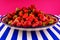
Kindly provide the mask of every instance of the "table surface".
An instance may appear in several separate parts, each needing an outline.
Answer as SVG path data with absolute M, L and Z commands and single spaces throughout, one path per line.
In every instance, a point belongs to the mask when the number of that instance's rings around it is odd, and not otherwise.
M 45 30 L 35 31 L 21 31 L 14 29 L 9 28 L 9 27 L 4 24 L 0 22 L 0 40 L 60 40 L 60 17 L 58 15 L 57 17 L 59 18 L 59 22 L 57 24 L 53 25 L 54 26 Z

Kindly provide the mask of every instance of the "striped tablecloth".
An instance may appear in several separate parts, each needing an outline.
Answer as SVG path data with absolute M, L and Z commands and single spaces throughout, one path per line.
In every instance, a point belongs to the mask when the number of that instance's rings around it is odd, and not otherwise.
M 46 29 L 47 30 L 34 31 L 21 31 L 14 29 L 9 28 L 9 27 L 4 24 L 0 22 L 0 40 L 60 40 L 60 16 L 56 16 L 59 18 L 59 22 L 56 24 L 52 26 L 54 27 L 50 28 Z M 1 16 L 0 15 L 0 17 L 1 17 Z

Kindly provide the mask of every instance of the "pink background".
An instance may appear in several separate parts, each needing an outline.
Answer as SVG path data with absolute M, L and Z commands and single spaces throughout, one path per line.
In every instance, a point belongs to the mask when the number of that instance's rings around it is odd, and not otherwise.
M 60 0 L 0 0 L 0 15 L 3 15 L 7 13 L 7 12 L 11 12 L 15 11 L 16 6 L 17 7 L 22 8 L 24 6 L 28 7 L 29 6 L 32 4 L 36 5 L 36 8 L 41 10 L 46 13 L 49 13 L 55 15 L 55 14 L 58 15 L 60 14 Z

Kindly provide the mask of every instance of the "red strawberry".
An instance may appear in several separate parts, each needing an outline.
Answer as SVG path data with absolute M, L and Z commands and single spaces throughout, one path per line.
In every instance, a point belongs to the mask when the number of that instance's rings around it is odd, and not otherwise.
M 31 22 L 29 21 L 27 21 L 27 26 L 31 26 Z
M 34 19 L 35 17 L 33 13 L 32 12 L 29 16 L 29 17 Z
M 39 21 L 37 21 L 36 24 L 39 25 Z
M 28 8 L 32 9 L 36 9 L 34 5 L 32 5 Z
M 21 9 L 24 10 L 28 8 L 24 7 Z
M 12 22 L 11 25 L 11 26 L 15 26 L 16 24 L 16 22 Z
M 23 11 L 20 11 L 19 14 L 19 16 L 23 16 Z
M 33 20 L 34 19 L 29 17 L 27 18 L 26 19 L 26 20 L 32 22 Z
M 10 14 L 12 15 L 13 16 L 17 13 L 14 12 Z
M 43 21 L 47 21 L 48 20 L 47 17 L 44 16 L 41 20 Z
M 42 14 L 38 14 L 38 17 L 42 17 L 42 19 L 44 15 Z
M 25 21 L 23 26 L 26 27 L 27 27 L 31 26 L 31 22 L 29 21 Z
M 11 18 L 13 17 L 9 14 L 7 14 L 8 19 L 9 18 Z
M 42 26 L 46 26 L 47 24 L 47 22 L 43 22 L 42 25 Z
M 17 8 L 16 7 L 16 11 L 19 11 L 21 9 Z
M 29 10 L 25 9 L 24 12 L 27 13 L 28 11 Z
M 19 21 L 17 18 L 13 21 L 16 23 L 20 22 Z
M 21 21 L 21 25 L 23 26 L 24 22 L 23 18 Z
M 36 24 L 33 24 L 32 26 L 33 28 L 36 27 Z
M 14 20 L 12 20 L 11 19 L 8 23 L 10 26 L 13 21 Z
M 32 26 L 33 28 L 38 26 L 38 24 L 34 23 Z
M 38 22 L 38 19 L 36 18 L 33 20 L 36 22 Z
M 28 19 L 27 17 L 26 20 L 33 21 L 34 17 L 35 19 L 34 15 L 30 14 L 32 15 L 29 15 Z
M 20 21 L 21 18 L 19 17 L 15 18 Z
M 39 26 L 42 26 L 42 21 L 39 21 Z
M 16 18 L 12 23 L 11 25 L 17 25 L 18 22 L 19 24 L 19 20 Z
M 25 21 L 23 25 L 23 27 L 27 27 L 27 22 Z
M 17 15 L 15 15 L 14 14 L 13 19 L 17 18 Z
M 19 22 L 18 21 L 17 26 L 21 26 L 21 23 Z
M 28 16 L 29 15 L 25 13 L 23 16 L 23 18 L 27 18 Z

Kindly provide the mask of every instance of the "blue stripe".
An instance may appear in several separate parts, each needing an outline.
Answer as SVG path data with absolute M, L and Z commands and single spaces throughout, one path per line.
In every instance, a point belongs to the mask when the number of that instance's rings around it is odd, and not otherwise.
M 1 40 L 5 40 L 10 30 L 10 28 L 8 26 L 6 30 L 4 33 L 1 38 Z
M 56 25 L 60 27 L 60 24 L 56 24 Z
M 38 40 L 37 36 L 35 31 L 31 31 L 32 40 Z
M 27 32 L 25 31 L 23 31 L 22 38 L 22 40 L 27 40 Z
M 11 40 L 17 40 L 18 30 L 15 29 L 12 36 Z
M 48 40 L 48 39 L 42 30 L 40 30 L 40 32 L 44 40 Z
M 49 29 L 47 29 L 47 30 L 54 40 L 59 40 L 53 32 Z
M 0 32 L 2 30 L 5 25 L 3 23 L 0 28 Z
M 60 35 L 60 30 L 58 30 L 54 25 L 53 27 Z

